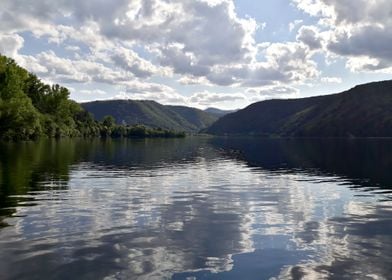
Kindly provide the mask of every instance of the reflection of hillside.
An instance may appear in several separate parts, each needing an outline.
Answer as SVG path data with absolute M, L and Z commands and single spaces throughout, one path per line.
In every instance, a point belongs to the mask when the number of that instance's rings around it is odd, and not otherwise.
M 138 140 L 118 139 L 114 140 L 110 139 L 105 141 L 97 140 L 89 142 L 85 141 L 78 144 L 83 156 L 83 160 L 97 165 L 119 169 L 139 168 L 148 169 L 159 167 L 166 164 L 175 164 L 188 163 L 194 161 L 199 156 L 200 148 L 204 140 L 202 139 L 189 137 L 186 139 L 142 139 Z
M 72 141 L 62 141 L 46 140 L 48 141 L 13 143 L 0 143 L 0 216 L 8 216 L 14 213 L 13 207 L 22 202 L 27 203 L 34 200 L 32 197 L 26 196 L 29 192 L 36 192 L 48 190 L 53 188 L 58 189 L 66 188 L 66 183 L 68 180 L 70 164 L 75 163 L 76 151 L 76 142 Z
M 392 139 L 357 139 L 353 140 L 341 139 L 268 139 L 246 138 L 214 138 L 210 141 L 213 146 L 225 149 L 227 151 L 235 151 L 232 155 L 237 158 L 246 161 L 248 165 L 269 170 L 278 170 L 288 172 L 295 172 L 302 171 L 307 173 L 338 176 L 345 178 L 349 180 L 356 185 L 366 187 L 372 187 L 376 186 L 384 188 L 392 188 L 392 172 L 386 172 L 392 165 Z
M 189 138 L 185 139 L 153 139 L 131 140 L 102 140 L 96 139 L 88 140 L 78 139 L 57 141 L 53 140 L 44 140 L 37 142 L 9 143 L 0 143 L 0 216 L 9 216 L 14 212 L 13 207 L 22 202 L 34 202 L 34 197 L 26 195 L 30 193 L 54 189 L 60 190 L 67 187 L 71 165 L 83 162 L 88 162 L 95 165 L 98 171 L 102 169 L 107 171 L 107 168 L 128 170 L 134 168 L 144 170 L 168 165 L 193 162 L 199 155 L 199 139 Z

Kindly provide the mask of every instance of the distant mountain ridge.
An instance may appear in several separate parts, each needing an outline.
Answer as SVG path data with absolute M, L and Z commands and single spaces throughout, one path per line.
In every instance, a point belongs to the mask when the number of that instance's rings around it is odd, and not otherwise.
M 216 116 L 219 117 L 219 118 L 224 116 L 230 113 L 232 113 L 236 111 L 237 110 L 222 110 L 217 108 L 211 107 L 208 108 L 204 110 L 204 111 L 208 113 Z
M 214 115 L 195 108 L 180 106 L 163 105 L 154 101 L 144 100 L 107 100 L 105 101 L 96 101 L 84 103 L 81 104 L 84 109 L 92 113 L 97 120 L 101 120 L 107 115 L 113 116 L 118 124 L 130 124 L 128 125 L 142 124 L 154 128 L 160 128 L 174 130 L 178 131 L 197 132 L 209 126 L 219 118 Z
M 296 137 L 392 137 L 392 80 L 376 82 L 357 86 L 343 93 L 299 99 L 275 100 L 268 100 L 252 104 L 246 108 L 220 118 L 206 130 L 207 133 L 221 135 L 250 135 Z

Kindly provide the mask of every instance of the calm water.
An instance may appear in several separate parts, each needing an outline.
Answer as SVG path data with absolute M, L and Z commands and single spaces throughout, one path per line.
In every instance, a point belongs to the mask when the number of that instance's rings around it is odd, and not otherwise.
M 44 141 L 38 143 L 0 144 L 0 279 L 265 279 L 391 279 L 392 271 L 392 140 L 263 140 L 257 139 L 190 138 L 177 140 L 105 141 L 84 141 L 80 140 Z

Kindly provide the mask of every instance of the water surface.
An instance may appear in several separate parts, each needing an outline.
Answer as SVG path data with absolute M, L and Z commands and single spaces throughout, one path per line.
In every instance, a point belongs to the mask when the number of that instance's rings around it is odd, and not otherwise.
M 79 140 L 41 141 L 36 143 L 0 144 L 0 279 L 303 279 L 388 279 L 392 273 L 392 140 L 275 140 L 228 138 L 190 138 L 184 139 L 152 140 Z

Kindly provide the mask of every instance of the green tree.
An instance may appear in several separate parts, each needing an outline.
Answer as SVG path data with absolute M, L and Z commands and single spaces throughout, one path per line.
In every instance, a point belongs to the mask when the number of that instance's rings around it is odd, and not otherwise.
M 113 116 L 105 116 L 102 122 L 101 133 L 100 133 L 102 137 L 110 137 L 114 128 L 115 124 L 115 120 Z
M 32 105 L 30 100 L 26 98 L 12 98 L 5 101 L 0 102 L 0 124 L 1 138 L 7 139 L 20 140 L 26 140 L 37 137 L 41 135 L 41 131 L 40 118 L 39 114 Z
M 19 140 L 29 140 L 40 136 L 53 137 L 94 137 L 98 136 L 107 137 L 178 137 L 177 133 L 170 131 L 157 130 L 151 129 L 141 126 L 128 127 L 124 125 L 117 125 L 113 116 L 106 116 L 101 123 L 94 120 L 94 117 L 83 109 L 77 102 L 70 100 L 70 93 L 68 89 L 57 84 L 53 85 L 48 85 L 42 82 L 37 76 L 18 66 L 15 61 L 0 54 L 0 139 Z
M 24 84 L 28 77 L 28 72 L 16 65 L 16 63 L 11 59 L 1 56 L 0 57 L 0 124 L 1 138 L 10 139 L 27 139 L 39 136 L 41 132 L 41 128 L 39 120 L 40 117 L 38 112 L 32 104 L 30 99 L 24 94 Z
M 110 128 L 114 127 L 115 123 L 116 122 L 114 117 L 109 115 L 107 117 L 106 115 L 103 119 L 103 125 L 109 128 Z

